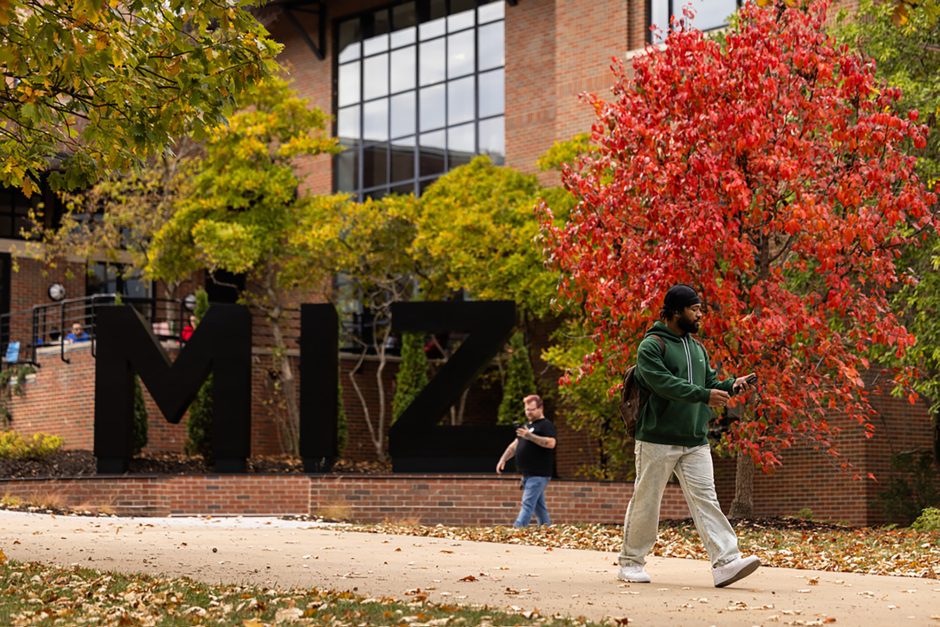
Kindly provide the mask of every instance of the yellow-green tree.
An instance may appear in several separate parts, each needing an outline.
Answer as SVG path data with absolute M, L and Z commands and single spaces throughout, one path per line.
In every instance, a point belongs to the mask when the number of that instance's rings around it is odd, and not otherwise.
M 423 270 L 422 291 L 429 298 L 442 298 L 462 289 L 477 299 L 506 299 L 515 301 L 524 317 L 533 315 L 537 317 L 549 314 L 556 291 L 557 273 L 545 269 L 541 247 L 537 240 L 539 229 L 533 208 L 538 197 L 545 192 L 535 176 L 524 174 L 507 167 L 495 166 L 487 156 L 479 156 L 466 165 L 455 169 L 441 177 L 422 195 L 416 221 L 417 233 L 411 251 Z
M 148 251 L 147 272 L 150 277 L 167 281 L 180 280 L 198 269 L 246 274 L 246 287 L 241 300 L 262 312 L 272 329 L 274 363 L 287 414 L 278 422 L 285 451 L 297 453 L 299 438 L 299 412 L 295 374 L 288 358 L 284 326 L 291 295 L 298 290 L 323 287 L 331 275 L 321 253 L 324 242 L 313 237 L 324 215 L 331 215 L 347 201 L 344 196 L 324 196 L 301 193 L 299 179 L 292 165 L 295 157 L 336 152 L 336 141 L 325 134 L 327 116 L 296 96 L 285 81 L 276 77 L 248 89 L 244 103 L 249 107 L 231 116 L 227 124 L 215 127 L 205 147 L 205 154 L 194 167 L 195 175 L 186 195 L 180 198 L 175 213 L 156 234 Z
M 416 212 L 416 199 L 412 196 L 388 196 L 378 200 L 369 199 L 361 203 L 351 202 L 339 204 L 333 209 L 320 211 L 305 234 L 311 248 L 317 250 L 317 257 L 330 274 L 341 275 L 351 291 L 350 295 L 371 313 L 371 333 L 351 338 L 356 343 L 360 358 L 348 375 L 349 387 L 356 393 L 378 460 L 387 460 L 387 428 L 392 422 L 392 405 L 385 393 L 384 375 L 388 362 L 391 334 L 391 308 L 394 303 L 412 300 L 415 296 L 417 287 L 415 262 L 409 251 L 415 235 L 414 216 Z M 378 402 L 374 405 L 367 401 L 361 382 L 361 370 L 367 356 L 373 356 L 377 364 L 374 379 Z
M 20 187 L 28 194 L 35 190 L 42 174 L 53 168 L 52 181 L 55 186 L 72 188 L 96 181 L 102 172 L 127 170 L 141 161 L 160 154 L 173 138 L 202 134 L 220 122 L 242 88 L 272 73 L 276 65 L 273 59 L 279 48 L 250 12 L 246 1 L 202 2 L 191 0 L 77 0 L 73 2 L 48 2 L 41 0 L 7 0 L 0 2 L 0 62 L 4 80 L 0 82 L 0 184 Z

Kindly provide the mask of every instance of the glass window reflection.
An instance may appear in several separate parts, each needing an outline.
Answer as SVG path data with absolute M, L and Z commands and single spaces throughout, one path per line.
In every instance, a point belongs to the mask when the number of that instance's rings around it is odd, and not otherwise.
M 504 93 L 504 70 L 500 69 L 480 74 L 479 79 L 479 95 L 478 114 L 481 118 L 504 113 L 505 96 Z
M 457 124 L 474 119 L 475 113 L 474 109 L 475 101 L 475 95 L 474 76 L 448 82 L 448 124 L 451 125 Z
M 449 78 L 459 77 L 473 72 L 474 68 L 475 55 L 474 32 L 471 30 L 448 36 L 447 41 L 447 74 Z
M 420 120 L 419 126 L 422 131 L 434 129 L 444 126 L 445 122 L 445 85 L 438 85 L 431 87 L 421 89 L 419 102 Z
M 503 165 L 505 161 L 505 143 L 504 120 L 503 116 L 484 120 L 479 123 L 479 153 L 489 155 L 492 161 L 499 165 Z
M 497 22 L 480 27 L 479 32 L 479 70 L 481 71 L 505 65 L 504 64 L 504 22 Z
M 337 99 L 339 106 L 357 103 L 361 99 L 360 88 L 360 70 L 359 63 L 356 62 L 339 66 L 338 95 Z
M 386 95 L 388 94 L 388 54 L 382 54 L 375 56 L 366 58 L 364 64 L 363 99 L 370 99 Z
M 505 162 L 504 117 L 505 106 L 504 39 L 505 2 L 501 0 L 392 0 L 389 6 L 342 19 L 336 24 L 337 58 L 336 130 L 346 151 L 334 157 L 334 184 L 337 190 L 350 191 L 360 198 L 377 197 L 393 191 L 420 191 L 446 171 L 467 162 L 477 153 L 488 153 L 498 163 Z

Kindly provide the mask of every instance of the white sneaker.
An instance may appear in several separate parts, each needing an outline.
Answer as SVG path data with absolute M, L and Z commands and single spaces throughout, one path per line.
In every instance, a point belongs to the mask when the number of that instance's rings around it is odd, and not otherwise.
M 645 570 L 643 566 L 637 565 L 630 565 L 626 566 L 622 566 L 619 570 L 618 575 L 619 580 L 632 583 L 650 583 L 651 579 L 649 575 Z
M 720 567 L 712 568 L 715 587 L 721 588 L 731 584 L 753 573 L 760 565 L 759 559 L 755 556 L 750 556 L 745 558 L 739 557 L 732 561 Z

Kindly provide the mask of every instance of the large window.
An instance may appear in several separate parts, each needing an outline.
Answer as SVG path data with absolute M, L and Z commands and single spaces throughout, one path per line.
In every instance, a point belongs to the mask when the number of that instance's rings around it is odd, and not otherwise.
M 86 295 L 111 294 L 117 294 L 134 299 L 149 299 L 152 291 L 152 285 L 150 281 L 144 279 L 138 270 L 131 273 L 126 273 L 126 267 L 120 264 L 101 262 L 91 262 L 89 269 L 89 273 L 86 280 Z
M 498 164 L 504 163 L 504 2 L 484 0 L 418 0 L 399 4 L 339 21 L 337 25 L 336 110 L 337 135 L 346 150 L 334 158 L 334 189 L 355 193 L 359 198 L 378 197 L 388 193 L 420 193 L 427 185 L 448 170 L 468 162 L 475 154 L 488 154 Z
M 42 199 L 38 193 L 34 193 L 30 199 L 18 188 L 0 187 L 0 238 L 15 239 L 23 239 L 23 231 L 28 230 L 30 226 L 29 211 L 34 208 L 38 208 Z
M 715 30 L 727 26 L 730 16 L 743 4 L 744 0 L 649 0 L 649 24 L 658 28 L 655 33 L 648 31 L 648 39 L 653 43 L 662 43 L 667 33 L 672 17 L 683 20 L 683 7 L 690 5 L 695 12 L 695 16 L 692 22 L 694 28 L 703 31 Z

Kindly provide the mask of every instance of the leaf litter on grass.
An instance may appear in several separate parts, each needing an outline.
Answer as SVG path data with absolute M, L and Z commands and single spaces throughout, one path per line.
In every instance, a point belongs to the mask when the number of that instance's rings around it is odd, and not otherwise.
M 805 521 L 783 519 L 779 521 L 735 521 L 742 551 L 759 556 L 763 564 L 775 567 L 940 579 L 940 532 L 920 532 L 905 528 L 853 528 L 827 524 L 815 524 Z M 457 527 L 384 523 L 364 525 L 347 525 L 337 530 L 432 537 L 458 540 L 617 552 L 621 549 L 622 530 L 619 526 L 592 524 L 558 524 L 546 527 L 530 527 L 521 530 L 509 527 Z M 707 554 L 691 521 L 674 521 L 662 525 L 652 554 L 656 556 L 707 560 Z
M 0 563 L 0 625 L 15 627 L 39 625 L 178 626 L 198 624 L 255 627 L 290 625 L 328 625 L 332 627 L 352 627 L 365 624 L 415 627 L 540 625 L 555 627 L 602 625 L 575 618 L 541 615 L 535 610 L 504 611 L 486 607 L 433 603 L 416 594 L 403 601 L 387 598 L 365 598 L 352 592 L 312 589 L 277 589 L 230 585 L 206 585 L 187 578 L 167 578 L 102 572 L 78 567 L 65 568 L 2 559 Z

